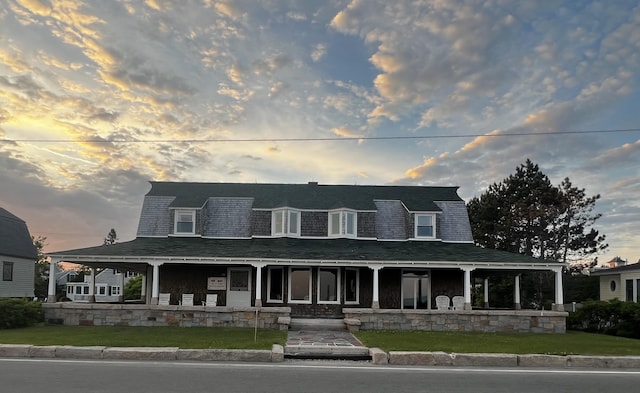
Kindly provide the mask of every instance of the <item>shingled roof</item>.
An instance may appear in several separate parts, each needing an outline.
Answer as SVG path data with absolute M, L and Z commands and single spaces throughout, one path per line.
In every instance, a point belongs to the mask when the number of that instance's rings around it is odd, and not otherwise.
M 5 209 L 0 207 L 0 255 L 31 259 L 35 260 L 37 257 L 37 251 L 34 245 L 25 222 Z
M 207 183 L 169 182 L 151 182 L 152 187 L 146 196 L 175 196 L 170 207 L 179 208 L 201 208 L 209 197 L 254 198 L 253 209 L 271 209 L 279 207 L 289 207 L 301 209 L 316 209 L 325 210 L 339 208 L 349 208 L 362 211 L 368 211 L 376 210 L 374 200 L 401 200 L 410 211 L 436 212 L 440 210 L 434 201 L 462 201 L 457 192 L 458 187 L 381 186 L 337 185 L 320 185 L 316 183 L 300 184 Z

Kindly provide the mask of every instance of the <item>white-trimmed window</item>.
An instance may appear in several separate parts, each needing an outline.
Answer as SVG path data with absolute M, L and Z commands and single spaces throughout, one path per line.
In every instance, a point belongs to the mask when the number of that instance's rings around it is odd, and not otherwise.
M 318 271 L 317 290 L 318 304 L 336 304 L 340 303 L 339 295 L 340 293 L 340 268 L 319 268 Z
M 272 236 L 300 236 L 300 212 L 296 210 L 287 209 L 273 210 L 272 217 Z
M 111 295 L 114 296 L 119 296 L 121 292 L 121 290 L 120 286 L 111 286 Z
M 345 268 L 344 291 L 344 300 L 345 304 L 359 304 L 359 270 L 355 268 Z
M 267 275 L 267 302 L 283 303 L 284 283 L 284 267 L 269 267 Z
M 105 296 L 107 293 L 107 286 L 103 285 L 99 285 L 98 287 L 97 285 L 97 294 L 100 295 Z
M 357 212 L 346 210 L 339 210 L 337 211 L 332 211 L 328 213 L 328 237 L 357 237 Z
M 415 214 L 415 238 L 436 238 L 435 229 L 435 214 Z
M 290 267 L 289 272 L 289 303 L 311 304 L 311 292 L 312 286 L 311 281 L 312 276 L 310 268 L 298 267 Z
M 195 234 L 196 210 L 176 210 L 175 213 L 174 230 L 174 234 L 185 235 L 191 235 Z

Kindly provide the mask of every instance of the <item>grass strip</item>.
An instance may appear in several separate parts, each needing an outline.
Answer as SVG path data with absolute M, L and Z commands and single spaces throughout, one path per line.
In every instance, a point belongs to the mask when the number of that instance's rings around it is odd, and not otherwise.
M 452 353 L 497 353 L 530 354 L 575 355 L 640 355 L 640 340 L 596 334 L 572 331 L 565 334 L 487 333 L 464 332 L 388 331 L 360 331 L 355 334 L 365 346 L 379 348 L 385 351 L 442 351 Z
M 234 328 L 212 327 L 208 328 L 194 327 L 123 327 L 101 326 L 36 326 L 27 328 L 0 330 L 0 344 L 62 345 L 125 347 L 177 347 L 185 349 L 204 349 L 208 348 L 225 349 L 271 349 L 273 344 L 285 345 L 288 332 L 268 329 L 257 329 L 257 340 L 254 341 L 254 328 Z

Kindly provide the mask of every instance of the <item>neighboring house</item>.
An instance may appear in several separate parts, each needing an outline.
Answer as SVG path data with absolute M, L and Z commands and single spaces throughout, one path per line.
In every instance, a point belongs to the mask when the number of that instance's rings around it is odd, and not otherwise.
M 129 280 L 140 274 L 133 272 L 123 272 L 113 269 L 108 268 L 101 271 L 95 275 L 95 293 L 94 291 L 95 302 L 117 302 L 121 301 L 124 294 L 124 287 Z M 76 302 L 90 302 L 90 291 L 91 279 L 90 275 L 84 275 L 83 281 L 79 282 L 66 282 L 66 295 L 69 300 Z
M 513 275 L 515 284 L 514 307 L 519 308 L 519 273 L 528 270 L 555 271 L 556 304 L 562 305 L 562 264 L 511 253 L 474 246 L 465 202 L 457 195 L 457 187 L 321 185 L 314 182 L 302 184 L 197 183 L 152 182 L 152 189 L 145 195 L 136 240 L 110 245 L 51 253 L 52 260 L 83 264 L 92 267 L 125 269 L 145 274 L 146 300 L 149 304 L 158 304 L 159 293 L 171 293 L 171 304 L 178 304 L 182 294 L 194 294 L 194 304 L 201 305 L 210 294 L 217 295 L 217 305 L 229 307 L 290 307 L 291 317 L 341 317 L 347 308 L 406 310 L 416 309 L 435 310 L 437 295 L 462 296 L 464 309 L 470 310 L 472 282 L 483 282 L 486 295 L 490 276 Z
M 26 223 L 22 220 L 1 207 L 0 209 L 0 262 L 2 269 L 0 280 L 0 297 L 33 298 L 34 294 L 35 263 L 37 258 L 37 251 L 27 227 Z
M 607 262 L 605 262 L 604 267 L 607 268 L 614 268 L 627 265 L 627 261 L 617 256 L 611 260 Z
M 625 265 L 617 267 L 597 270 L 591 273 L 592 276 L 598 276 L 600 281 L 600 300 L 609 301 L 607 300 L 618 299 L 623 301 L 640 302 L 640 263 Z

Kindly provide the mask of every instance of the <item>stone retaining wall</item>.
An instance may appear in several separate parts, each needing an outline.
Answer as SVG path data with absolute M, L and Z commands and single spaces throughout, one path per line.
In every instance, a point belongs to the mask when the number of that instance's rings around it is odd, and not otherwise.
M 192 306 L 179 306 L 173 305 L 167 306 L 120 304 L 78 303 L 43 303 L 46 324 L 54 324 L 75 326 L 79 325 L 98 326 L 170 326 L 193 327 L 255 327 L 256 319 L 256 307 L 214 307 Z M 258 309 L 258 327 L 263 328 L 281 330 L 288 330 L 288 324 L 284 323 L 290 315 L 290 307 L 270 307 Z
M 566 312 L 526 310 L 481 310 L 459 311 L 415 310 L 402 310 L 350 308 L 344 308 L 343 312 L 348 326 L 351 331 L 364 330 L 413 330 L 436 331 L 514 332 L 521 333 L 566 333 Z

